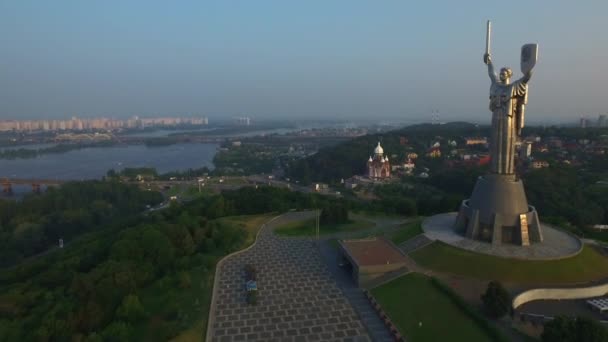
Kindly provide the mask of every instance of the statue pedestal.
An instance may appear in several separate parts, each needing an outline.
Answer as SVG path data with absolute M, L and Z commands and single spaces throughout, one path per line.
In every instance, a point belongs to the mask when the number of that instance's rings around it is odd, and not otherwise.
M 542 242 L 543 238 L 539 219 L 535 208 L 527 204 L 523 183 L 512 175 L 491 174 L 479 178 L 474 188 L 471 198 L 463 201 L 460 207 L 456 221 L 454 225 L 454 229 L 468 238 L 490 242 L 495 245 L 506 244 L 513 244 L 525 246 L 538 242 Z

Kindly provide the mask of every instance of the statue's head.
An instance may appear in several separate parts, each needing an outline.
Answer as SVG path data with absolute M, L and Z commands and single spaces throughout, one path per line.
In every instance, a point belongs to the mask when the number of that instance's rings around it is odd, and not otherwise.
M 505 67 L 500 70 L 499 78 L 501 82 L 505 84 L 509 84 L 513 73 L 511 69 L 507 67 Z

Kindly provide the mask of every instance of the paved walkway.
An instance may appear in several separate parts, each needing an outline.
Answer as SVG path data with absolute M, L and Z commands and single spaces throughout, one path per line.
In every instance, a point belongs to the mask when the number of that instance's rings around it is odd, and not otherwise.
M 315 214 L 311 212 L 298 213 L 294 212 L 283 215 L 262 229 L 254 246 L 245 252 L 229 257 L 220 266 L 218 283 L 214 289 L 216 298 L 210 317 L 210 341 L 287 341 L 370 341 L 370 337 L 353 307 L 338 286 L 332 275 L 321 260 L 318 246 L 310 239 L 281 238 L 272 233 L 272 228 L 293 220 L 301 220 Z M 258 272 L 258 305 L 247 305 L 246 301 L 244 268 L 245 264 L 254 264 Z
M 368 299 L 366 298 L 361 289 L 356 286 L 349 272 L 343 268 L 339 267 L 337 261 L 339 256 L 337 250 L 324 240 L 321 244 L 321 254 L 329 270 L 333 276 L 336 282 L 350 303 L 355 309 L 370 335 L 373 341 L 382 342 L 394 341 L 389 331 L 371 305 Z
M 582 242 L 578 239 L 564 232 L 543 224 L 542 228 L 544 240 L 542 243 L 535 243 L 525 247 L 504 244 L 496 246 L 489 243 L 465 238 L 465 237 L 456 233 L 452 227 L 456 218 L 457 212 L 440 214 L 429 217 L 423 221 L 422 225 L 425 235 L 433 240 L 438 240 L 457 247 L 475 252 L 494 255 L 502 257 L 526 259 L 529 260 L 543 260 L 560 258 L 572 256 L 578 253 L 582 248 Z

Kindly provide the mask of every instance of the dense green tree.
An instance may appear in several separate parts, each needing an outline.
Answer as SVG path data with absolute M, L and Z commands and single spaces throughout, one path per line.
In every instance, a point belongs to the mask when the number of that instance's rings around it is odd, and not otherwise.
M 110 253 L 110 258 L 118 260 L 139 260 L 143 258 L 144 252 L 136 240 L 128 239 L 122 239 L 115 242 L 112 246 Z
M 95 332 L 94 332 L 90 334 L 84 339 L 84 342 L 103 342 L 103 340 L 102 336 L 101 336 Z
M 590 318 L 581 316 L 575 317 L 557 316 L 552 320 L 546 323 L 545 323 L 543 332 L 540 339 L 544 342 L 604 342 L 608 341 L 608 330 L 595 320 Z
M 70 239 L 94 230 L 102 225 L 110 224 L 115 218 L 130 215 L 135 215 L 144 210 L 146 205 L 159 203 L 163 198 L 159 193 L 140 190 L 135 186 L 112 182 L 88 181 L 86 182 L 69 182 L 64 184 L 59 188 L 50 188 L 43 194 L 26 196 L 23 200 L 17 203 L 9 200 L 0 200 L 0 267 L 13 264 L 20 259 L 42 252 L 57 244 L 60 237 L 68 244 Z
M 196 247 L 188 229 L 181 225 L 170 224 L 164 226 L 163 229 L 164 234 L 171 240 L 171 244 L 175 247 L 175 251 L 178 256 L 186 255 L 190 255 L 195 251 Z
M 430 185 L 447 193 L 463 195 L 462 194 L 471 194 L 478 177 L 487 172 L 487 167 L 463 167 L 461 168 L 440 168 L 435 172 L 431 173 L 431 177 L 423 181 L 426 184 Z
M 396 208 L 396 213 L 399 214 L 409 216 L 416 216 L 417 214 L 417 206 L 415 201 L 409 198 L 400 198 L 396 199 L 394 204 Z
M 321 210 L 320 219 L 320 224 L 340 224 L 349 222 L 348 215 L 348 209 L 343 203 L 339 202 L 331 202 L 323 206 Z
M 145 246 L 145 257 L 150 260 L 162 271 L 168 270 L 173 260 L 175 253 L 175 249 L 167 237 L 159 231 L 151 227 L 147 227 L 143 230 L 141 239 L 143 247 Z
M 22 222 L 16 226 L 13 232 L 12 240 L 13 246 L 25 255 L 30 255 L 41 251 L 47 245 L 47 238 L 44 232 L 44 228 L 40 223 Z
M 211 204 L 207 210 L 207 216 L 211 218 L 215 218 L 220 217 L 227 215 L 226 214 L 225 208 L 226 209 L 224 197 L 220 195 L 220 196 L 216 197 Z
M 104 341 L 113 342 L 127 342 L 132 341 L 133 336 L 132 335 L 133 332 L 130 324 L 124 322 L 118 321 L 112 323 L 103 330 L 102 334 Z
M 124 320 L 130 323 L 135 323 L 142 319 L 146 316 L 146 312 L 139 299 L 137 295 L 129 294 L 123 300 L 120 306 L 116 312 L 116 317 Z
M 602 191 L 602 188 L 595 185 L 590 185 L 580 174 L 579 170 L 566 166 L 556 166 L 532 171 L 524 176 L 524 182 L 526 186 L 526 192 L 529 202 L 535 205 L 540 214 L 545 216 L 560 217 L 584 230 L 590 225 L 602 223 L 605 218 L 608 207 L 608 191 Z
M 501 283 L 496 281 L 491 281 L 488 285 L 485 293 L 481 295 L 481 299 L 487 312 L 492 316 L 496 318 L 502 317 L 510 311 L 511 307 L 511 299 L 510 295 L 507 290 L 503 287 Z
M 179 288 L 183 289 L 187 289 L 191 287 L 191 279 L 190 275 L 186 272 L 184 271 L 182 271 L 178 273 L 178 284 Z

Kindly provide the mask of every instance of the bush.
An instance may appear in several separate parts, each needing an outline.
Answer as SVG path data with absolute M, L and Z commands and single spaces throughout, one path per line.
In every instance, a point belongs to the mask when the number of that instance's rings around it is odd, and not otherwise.
M 115 342 L 126 342 L 131 341 L 132 336 L 133 332 L 132 328 L 129 324 L 120 321 L 116 321 L 107 326 L 103 331 L 102 334 L 104 341 Z
M 580 316 L 574 317 L 557 316 L 551 321 L 545 323 L 543 332 L 540 339 L 544 342 L 553 342 L 557 341 L 562 342 L 603 342 L 608 341 L 608 331 L 597 321 L 590 318 Z
M 493 317 L 500 318 L 506 315 L 510 311 L 511 305 L 511 299 L 510 295 L 507 290 L 503 287 L 501 283 L 496 281 L 491 281 L 488 285 L 485 293 L 481 297 L 481 299 L 487 312 Z
M 348 223 L 348 209 L 345 204 L 338 202 L 334 202 L 328 204 L 322 208 L 320 219 L 320 224 L 337 224 Z

